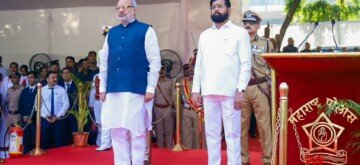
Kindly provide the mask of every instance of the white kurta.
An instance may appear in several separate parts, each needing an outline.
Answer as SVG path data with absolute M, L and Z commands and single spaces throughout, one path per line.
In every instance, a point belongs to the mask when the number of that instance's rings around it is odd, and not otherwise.
M 129 130 L 133 133 L 137 135 L 141 135 L 145 133 L 146 129 L 151 130 L 152 128 L 151 124 L 152 118 L 152 109 L 153 101 L 144 104 L 144 95 L 135 94 L 128 92 L 120 92 L 118 93 L 110 93 L 106 95 L 106 100 L 103 104 L 103 110 L 101 118 L 102 124 L 103 129 L 118 128 L 125 128 Z
M 145 130 L 152 128 L 151 124 L 152 118 L 152 109 L 153 101 L 144 104 L 144 95 L 141 95 L 128 92 L 118 92 L 116 93 L 107 93 L 105 102 L 103 104 L 102 123 L 104 129 L 119 128 L 123 128 L 127 129 L 133 133 L 137 135 L 141 134 L 145 134 Z M 158 79 L 161 66 L 160 48 L 159 48 L 155 31 L 152 27 L 149 27 L 146 33 L 145 38 L 145 51 L 147 59 L 149 63 L 149 67 L 150 69 L 147 75 L 147 85 L 146 92 L 150 93 L 154 93 L 155 89 Z M 105 92 L 106 94 L 106 83 L 101 82 L 107 82 L 108 55 L 109 49 L 106 36 L 104 45 L 100 55 L 100 71 L 99 75 L 100 81 L 100 93 Z
M 200 36 L 198 46 L 198 53 L 196 61 L 195 68 L 192 90 L 192 93 L 202 93 L 202 95 L 220 95 L 233 97 L 238 89 L 240 91 L 245 89 L 250 79 L 251 61 L 251 52 L 250 39 L 247 31 L 229 21 L 218 30 L 214 25 L 210 28 L 204 31 Z
M 237 165 L 241 165 L 240 128 L 241 111 L 234 110 L 234 98 L 237 91 L 241 91 L 245 89 L 250 79 L 251 62 L 250 43 L 249 35 L 245 29 L 239 27 L 229 21 L 218 29 L 214 26 L 204 31 L 200 36 L 198 47 L 198 54 L 195 66 L 195 70 L 192 89 L 192 93 L 201 93 L 203 96 L 204 104 L 205 125 L 206 139 L 208 151 L 208 165 L 219 165 L 221 161 L 221 131 L 223 123 L 227 147 L 228 164 Z

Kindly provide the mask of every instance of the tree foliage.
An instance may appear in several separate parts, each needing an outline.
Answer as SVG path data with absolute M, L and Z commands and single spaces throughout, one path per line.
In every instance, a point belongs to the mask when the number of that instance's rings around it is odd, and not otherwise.
M 309 2 L 306 0 L 285 0 L 285 8 L 286 16 L 284 21 L 280 30 L 281 41 L 279 47 L 281 47 L 282 41 L 287 29 L 291 22 L 298 22 L 303 23 L 307 22 L 324 21 L 329 21 L 333 19 L 340 21 L 351 21 L 360 20 L 360 0 L 338 0 L 334 3 L 329 2 L 326 0 L 317 0 L 314 2 Z
M 302 0 L 286 0 L 286 4 L 285 8 L 286 12 L 286 16 L 284 21 L 281 27 L 280 32 L 280 38 L 281 36 L 280 42 L 278 46 L 280 49 L 282 41 L 285 35 L 286 31 L 288 27 L 292 21 L 294 16 L 301 6 L 302 4 Z
M 346 100 L 338 100 L 335 102 L 329 105 L 324 107 L 325 113 L 329 116 L 334 113 L 336 113 L 337 110 L 345 108 L 348 108 L 352 110 L 359 116 L 360 114 L 360 104 L 352 100 L 348 100 L 344 99 Z M 360 151 L 360 130 L 354 130 L 354 131 L 350 133 L 351 137 L 351 139 L 347 144 L 347 148 L 349 148 L 353 150 L 353 154 Z
M 308 2 L 305 0 L 303 0 L 296 13 L 294 16 L 294 21 L 302 23 L 319 21 L 319 22 L 332 20 L 332 19 L 340 21 L 353 21 L 360 20 L 360 0 L 335 0 L 337 1 L 332 3 L 325 0 L 318 0 L 314 2 Z M 289 11 L 288 4 L 286 4 L 286 11 L 288 12 Z M 287 3 L 291 1 L 294 1 L 292 0 L 287 0 Z

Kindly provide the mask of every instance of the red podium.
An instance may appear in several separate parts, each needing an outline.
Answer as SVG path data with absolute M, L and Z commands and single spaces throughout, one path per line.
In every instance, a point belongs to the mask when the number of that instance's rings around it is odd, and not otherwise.
M 354 153 L 352 148 L 347 147 L 348 141 L 356 141 L 360 142 L 360 139 L 353 139 L 351 133 L 356 130 L 360 130 L 360 117 L 352 110 L 346 107 L 339 108 L 329 117 L 319 111 L 327 105 L 333 104 L 342 99 L 350 99 L 360 103 L 360 53 L 298 53 L 294 54 L 282 53 L 280 54 L 264 54 L 263 57 L 275 72 L 276 88 L 275 94 L 277 101 L 279 97 L 278 92 L 279 84 L 283 82 L 287 83 L 289 87 L 288 104 L 289 109 L 288 120 L 287 164 L 292 165 L 296 165 L 319 161 L 325 164 L 339 164 L 360 165 L 360 152 Z M 299 133 L 299 139 L 296 138 L 295 132 Z M 293 123 L 297 129 L 293 129 Z

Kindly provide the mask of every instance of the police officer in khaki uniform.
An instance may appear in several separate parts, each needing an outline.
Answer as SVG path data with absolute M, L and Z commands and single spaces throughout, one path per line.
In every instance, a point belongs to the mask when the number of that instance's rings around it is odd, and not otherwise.
M 173 103 L 173 95 L 175 91 L 173 81 L 170 79 L 166 77 L 166 66 L 162 66 L 160 71 L 160 75 L 157 86 L 155 90 L 154 101 L 154 107 L 153 109 L 155 126 L 155 130 L 157 138 L 157 144 L 159 148 L 165 148 L 163 147 L 170 149 L 173 147 L 173 119 L 172 115 L 173 107 L 172 109 Z
M 19 113 L 18 108 L 20 96 L 22 91 L 25 87 L 21 86 L 20 81 L 21 75 L 17 72 L 15 73 L 14 73 L 9 76 L 13 85 L 12 87 L 11 87 L 7 90 L 6 105 L 9 114 L 8 115 L 6 121 L 7 119 L 7 125 L 8 127 L 13 124 L 16 124 L 21 121 L 21 117 Z
M 183 65 L 184 71 L 184 76 L 181 81 L 181 88 L 180 86 L 181 92 L 181 99 L 183 111 L 182 112 L 182 144 L 188 149 L 200 149 L 200 144 L 199 123 L 199 118 L 201 122 L 201 117 L 199 117 L 197 111 L 196 111 L 198 107 L 197 107 L 192 103 L 190 98 L 192 86 L 192 80 L 194 72 L 194 68 L 188 64 Z
M 252 63 L 251 78 L 247 87 L 244 94 L 245 98 L 244 104 L 241 116 L 241 127 L 241 142 L 242 150 L 241 148 L 242 162 L 244 164 L 249 164 L 250 162 L 248 144 L 248 133 L 252 111 L 254 111 L 258 127 L 262 149 L 262 159 L 264 164 L 271 164 L 272 146 L 271 124 L 270 119 L 270 88 L 269 84 L 270 80 L 270 69 L 266 63 L 261 56 L 262 53 L 273 52 L 273 46 L 270 40 L 261 37 L 257 35 L 257 31 L 260 27 L 260 22 L 262 19 L 254 12 L 249 10 L 244 13 L 243 17 L 243 21 L 244 27 L 248 32 L 250 36 L 251 43 L 252 57 Z

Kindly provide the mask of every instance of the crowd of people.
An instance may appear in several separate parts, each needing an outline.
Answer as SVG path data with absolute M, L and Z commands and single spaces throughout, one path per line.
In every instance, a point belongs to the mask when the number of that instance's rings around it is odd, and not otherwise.
M 270 117 L 270 80 L 270 68 L 261 57 L 261 53 L 282 52 L 298 52 L 298 48 L 294 46 L 294 39 L 288 38 L 288 44 L 280 51 L 280 36 L 275 34 L 275 40 L 259 36 L 258 32 L 262 19 L 256 12 L 249 10 L 242 14 L 243 28 L 231 22 L 229 17 L 231 13 L 231 2 L 227 0 L 210 0 L 211 19 L 214 24 L 202 33 L 199 39 L 198 49 L 194 49 L 194 56 L 183 67 L 183 76 L 176 80 L 180 85 L 181 105 L 176 105 L 174 80 L 167 77 L 168 66 L 161 64 L 160 52 L 155 31 L 151 26 L 136 20 L 136 0 L 119 0 L 116 9 L 120 24 L 104 32 L 105 40 L 103 47 L 98 54 L 91 50 L 86 57 L 76 62 L 74 56 L 65 57 L 66 66 L 61 69 L 58 61 L 52 61 L 49 66 L 42 67 L 37 72 L 29 71 L 29 67 L 12 61 L 8 68 L 1 65 L 2 60 L 0 56 L 0 66 L 2 123 L 0 138 L 8 136 L 6 131 L 11 125 L 20 124 L 24 129 L 24 153 L 28 153 L 35 146 L 35 120 L 34 109 L 38 83 L 42 83 L 41 126 L 41 148 L 46 149 L 73 144 L 72 133 L 78 131 L 76 118 L 68 114 L 70 110 L 77 109 L 77 81 L 93 83 L 87 99 L 91 115 L 85 129 L 91 133 L 89 143 L 98 145 L 97 151 L 101 151 L 113 148 L 115 164 L 149 164 L 149 132 L 154 126 L 157 147 L 173 149 L 175 127 L 174 106 L 181 106 L 182 144 L 189 149 L 208 149 L 208 164 L 219 165 L 221 160 L 221 140 L 226 139 L 228 164 L 250 164 L 250 156 L 248 146 L 249 129 L 254 130 L 254 123 L 257 123 L 262 149 L 262 160 L 264 164 L 271 164 L 272 148 L 272 141 Z M 311 52 L 310 43 L 306 43 L 303 52 Z M 250 136 L 256 136 L 255 132 L 251 131 Z M 0 143 L 4 148 L 7 144 Z M 318 46 L 317 51 L 322 51 Z
M 312 53 L 331 52 L 360 52 L 360 48 L 359 47 L 355 47 L 351 50 L 350 51 L 348 47 L 343 47 L 336 49 L 336 47 L 325 47 L 317 46 L 316 48 L 312 49 L 311 48 L 311 44 L 308 42 L 305 43 L 305 46 L 303 50 L 299 51 L 298 49 L 299 48 L 294 45 L 295 43 L 294 39 L 291 37 L 290 36 L 287 40 L 287 45 L 283 47 L 282 51 L 278 45 L 280 45 L 280 35 L 276 33 L 275 38 L 270 38 L 270 40 L 275 49 L 274 48 L 274 52 L 293 53 L 309 53 L 314 52 Z M 268 38 L 270 37 L 266 36 L 264 37 Z
M 1 94 L 2 123 L 1 135 L 1 139 L 9 136 L 6 128 L 8 128 L 14 124 L 20 124 L 24 129 L 24 153 L 27 153 L 33 149 L 35 144 L 35 105 L 34 105 L 37 92 L 37 83 L 42 83 L 41 124 L 42 132 L 41 136 L 42 140 L 41 147 L 45 149 L 73 144 L 72 136 L 72 132 L 78 132 L 76 118 L 68 113 L 70 110 L 78 108 L 75 100 L 78 92 L 77 85 L 74 80 L 75 79 L 84 83 L 92 83 L 94 78 L 99 72 L 99 68 L 97 65 L 97 53 L 91 50 L 86 57 L 76 62 L 74 57 L 70 56 L 65 58 L 66 66 L 60 70 L 60 66 L 57 60 L 53 61 L 48 65 L 46 64 L 36 72 L 30 71 L 28 66 L 24 65 L 19 66 L 17 62 L 11 62 L 8 68 L 1 65 L 2 59 L 0 56 Z M 100 122 L 95 122 L 95 118 L 99 120 L 99 115 L 94 116 L 94 112 L 97 107 L 94 107 L 94 100 L 100 100 L 95 98 L 96 93 L 88 96 L 89 102 L 89 106 L 92 111 L 94 123 L 90 123 L 86 126 L 86 130 L 93 133 L 89 141 L 90 144 L 101 144 L 100 137 L 96 137 L 96 129 L 90 125 L 101 124 Z M 2 148 L 8 146 L 8 144 L 2 144 Z M 92 90 L 96 90 L 93 86 Z M 6 158 L 6 155 L 1 156 Z

